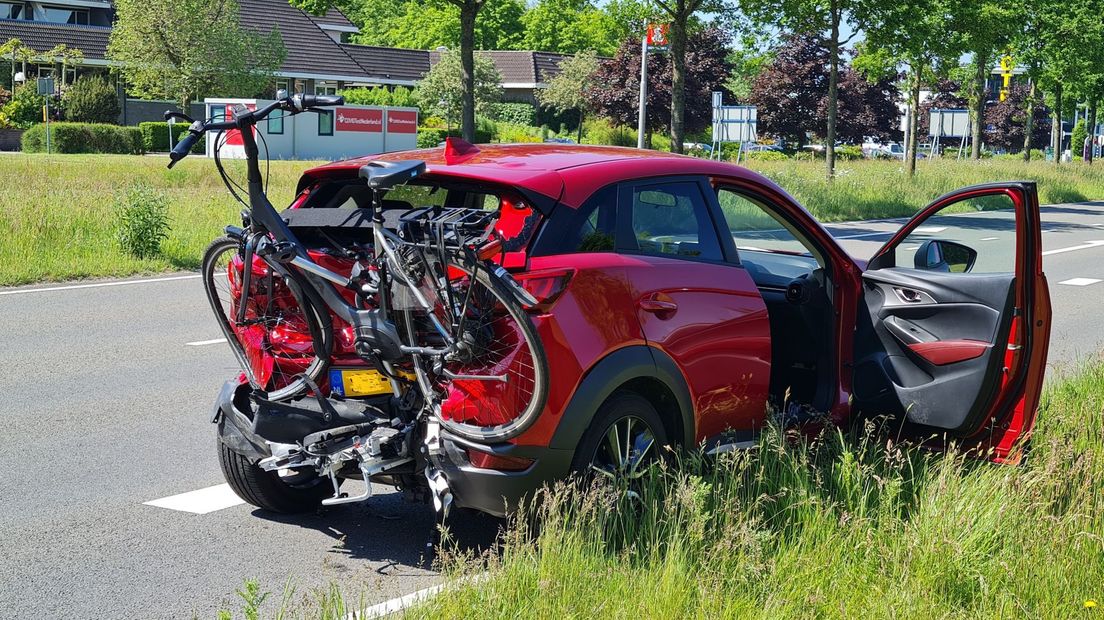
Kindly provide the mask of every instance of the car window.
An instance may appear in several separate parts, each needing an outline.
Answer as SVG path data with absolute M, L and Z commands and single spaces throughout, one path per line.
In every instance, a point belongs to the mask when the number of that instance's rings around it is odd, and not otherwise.
M 897 267 L 956 273 L 1013 273 L 1016 268 L 1016 234 L 1015 207 L 1008 195 L 1000 194 L 957 201 L 946 206 L 927 218 L 899 243 L 895 249 L 895 263 Z
M 610 252 L 615 251 L 615 239 L 617 204 L 617 186 L 611 185 L 596 192 L 577 209 L 565 205 L 557 206 L 533 248 L 533 256 L 573 253 Z
M 647 254 L 710 260 L 722 260 L 723 256 L 706 202 L 696 182 L 674 182 L 659 184 L 634 186 L 631 190 L 631 210 L 630 214 L 632 237 L 622 241 L 630 246 L 621 249 Z
M 718 199 L 729 234 L 731 234 L 744 262 L 753 260 L 748 252 L 782 252 L 794 254 L 815 255 L 810 246 L 795 234 L 794 227 L 759 201 L 732 189 L 723 187 L 718 190 Z

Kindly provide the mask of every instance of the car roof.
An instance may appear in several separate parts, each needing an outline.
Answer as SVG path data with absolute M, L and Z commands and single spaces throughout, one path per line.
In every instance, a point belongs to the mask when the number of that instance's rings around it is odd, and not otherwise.
M 316 180 L 334 177 L 347 177 L 349 173 L 372 161 L 422 160 L 427 163 L 426 177 L 512 185 L 556 199 L 565 204 L 577 207 L 596 190 L 612 183 L 660 176 L 683 175 L 705 175 L 752 180 L 779 189 L 769 180 L 745 168 L 727 163 L 658 151 L 620 147 L 545 143 L 523 144 L 490 144 L 474 146 L 454 142 L 451 146 L 385 153 L 331 163 L 305 171 L 299 189 Z

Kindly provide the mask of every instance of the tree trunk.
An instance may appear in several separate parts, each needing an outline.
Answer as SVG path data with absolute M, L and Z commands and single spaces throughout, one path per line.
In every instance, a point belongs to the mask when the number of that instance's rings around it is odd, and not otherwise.
M 988 54 L 976 53 L 975 58 L 975 89 L 976 99 L 974 103 L 974 120 L 971 139 L 971 158 L 977 160 L 981 158 L 981 147 L 984 125 L 984 117 L 986 97 L 986 80 L 989 72 L 988 68 L 989 64 Z
M 462 97 L 461 130 L 463 139 L 470 143 L 475 143 L 474 48 L 474 34 L 476 18 L 480 6 L 475 0 L 467 0 L 460 6 L 460 49 L 462 73 Z
M 1055 86 L 1054 90 L 1055 106 L 1052 118 L 1051 135 L 1051 147 L 1054 159 L 1054 163 L 1057 167 L 1061 162 L 1062 124 L 1062 85 L 1059 81 Z
M 1031 158 L 1031 149 L 1034 126 L 1035 98 L 1036 98 L 1036 84 L 1034 80 L 1030 80 L 1030 86 L 1025 108 L 1026 115 L 1024 123 L 1023 158 L 1025 162 L 1030 162 Z
M 682 153 L 684 140 L 685 88 L 685 64 L 687 15 L 683 0 L 677 1 L 678 13 L 674 15 L 670 27 L 670 49 L 672 64 L 672 94 L 670 127 L 671 151 L 675 153 Z
M 1091 165 L 1093 158 L 1093 153 L 1096 141 L 1097 109 L 1098 101 L 1094 95 L 1089 104 L 1088 119 L 1088 131 L 1090 138 L 1090 146 L 1086 162 Z
M 583 124 L 585 113 L 581 107 L 579 110 L 578 126 L 577 135 L 577 143 L 582 145 L 583 128 Z
M 921 72 L 922 63 L 917 62 L 911 67 L 912 73 L 912 83 L 910 91 L 909 107 L 910 111 L 907 127 L 907 149 L 906 153 L 907 171 L 910 177 L 914 176 L 916 171 L 917 151 L 917 134 Z
M 839 33 L 841 15 L 838 0 L 832 0 L 830 8 L 831 12 L 831 39 L 829 43 L 830 61 L 826 142 L 826 176 L 829 181 L 834 177 L 836 128 L 838 105 L 839 51 L 840 50 Z

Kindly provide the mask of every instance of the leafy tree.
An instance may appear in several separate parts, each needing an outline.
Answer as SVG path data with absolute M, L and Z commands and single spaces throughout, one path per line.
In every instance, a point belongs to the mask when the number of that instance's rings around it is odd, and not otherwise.
M 74 122 L 97 123 L 117 123 L 120 112 L 119 95 L 115 88 L 104 76 L 98 75 L 82 76 L 65 90 L 62 101 L 65 112 L 66 119 Z
M 42 121 L 42 108 L 46 101 L 45 97 L 37 94 L 35 83 L 26 83 L 14 89 L 11 99 L 6 103 L 0 111 L 10 122 L 19 127 L 26 128 L 31 125 Z
M 763 53 L 753 49 L 737 49 L 730 52 L 728 59 L 729 64 L 732 68 L 729 80 L 725 84 L 726 89 L 734 96 L 737 101 L 748 101 L 752 90 L 752 86 L 764 67 L 772 61 L 774 55 L 769 52 Z
M 596 50 L 604 55 L 614 52 L 620 42 L 617 38 L 620 32 L 612 16 L 600 10 L 589 0 L 540 0 L 521 17 L 525 29 L 523 48 L 572 54 L 586 50 Z
M 692 133 L 704 130 L 712 120 L 711 92 L 722 89 L 729 72 L 725 35 L 717 28 L 703 28 L 689 36 L 685 57 L 685 90 L 688 95 L 685 111 L 685 130 Z M 590 91 L 589 100 L 593 110 L 618 125 L 633 125 L 637 117 L 639 96 L 640 41 L 630 39 L 623 42 L 613 59 L 602 62 L 594 77 L 595 88 Z M 649 59 L 646 129 L 650 132 L 667 127 L 671 119 L 671 96 L 673 87 L 671 58 L 667 55 L 653 55 Z
M 609 16 L 608 26 L 612 29 L 607 36 L 613 43 L 613 48 L 607 52 L 600 52 L 606 55 L 613 55 L 620 44 L 627 39 L 634 39 L 639 42 L 649 21 L 655 21 L 660 12 L 659 7 L 652 0 L 607 0 L 601 7 L 603 12 Z
M 837 134 L 839 140 L 853 144 L 861 144 L 866 136 L 875 136 L 883 140 L 899 139 L 901 135 L 899 128 L 900 112 L 897 103 L 900 99 L 900 92 L 896 84 L 896 75 L 883 77 L 872 81 L 855 69 L 848 67 L 841 73 L 839 89 L 839 109 L 840 113 Z M 819 116 L 825 119 L 826 113 Z
M 891 0 L 739 0 L 739 5 L 748 18 L 758 25 L 777 28 L 790 32 L 814 33 L 821 38 L 821 43 L 828 51 L 828 80 L 826 142 L 826 172 L 829 179 L 834 176 L 835 158 L 835 143 L 837 136 L 840 72 L 840 67 L 843 51 L 853 38 L 868 25 L 869 4 Z M 845 34 L 848 25 L 851 33 Z
M 445 0 L 429 0 L 424 2 L 412 0 L 362 0 L 352 5 L 350 18 L 362 29 L 353 39 L 358 44 L 420 49 L 433 49 L 439 46 L 456 47 L 460 39 L 459 8 Z M 474 43 L 476 49 L 519 49 L 523 36 L 521 17 L 525 10 L 524 0 L 488 0 L 481 12 L 476 23 Z
M 1039 100 L 1029 106 L 1025 101 L 1030 97 L 1038 98 L 1031 86 L 1022 84 L 1011 84 L 1006 100 L 993 103 L 986 108 L 984 120 L 985 129 L 984 138 L 987 145 L 1015 153 L 1021 149 L 1044 148 L 1047 142 L 1049 129 L 1045 123 L 1051 111 Z M 1035 115 L 1031 122 L 1026 122 L 1025 116 L 1029 113 Z M 1025 140 L 1025 131 L 1030 129 L 1032 133 Z
M 961 95 L 962 88 L 959 82 L 946 78 L 940 78 L 935 81 L 931 90 L 931 96 L 918 106 L 917 121 L 918 135 L 928 135 L 930 126 L 930 114 L 932 109 L 966 109 L 969 101 Z
M 17 66 L 22 66 L 22 70 L 25 71 L 27 63 L 31 61 L 37 56 L 37 52 L 32 48 L 26 45 L 18 38 L 11 38 L 0 46 L 0 57 L 4 57 L 10 59 L 10 83 L 15 89 L 15 73 L 17 73 Z
M 279 32 L 258 33 L 239 26 L 239 6 L 235 0 L 117 0 L 114 4 L 116 16 L 108 47 L 108 57 L 122 65 L 120 69 L 134 93 L 144 97 L 174 99 L 185 109 L 196 95 L 216 92 L 221 95 L 254 95 L 272 83 L 274 73 L 283 62 L 285 52 Z
M 442 53 L 439 61 L 418 84 L 416 93 L 421 109 L 431 114 L 444 117 L 451 123 L 458 119 L 464 111 L 464 90 L 461 79 L 462 70 L 460 56 L 456 52 L 448 51 Z M 491 106 L 501 99 L 500 77 L 492 61 L 485 56 L 474 56 L 474 90 L 475 110 L 482 114 L 489 114 Z
M 578 143 L 582 142 L 583 119 L 590 108 L 588 94 L 595 89 L 595 76 L 600 66 L 595 52 L 581 52 L 575 56 L 561 61 L 559 74 L 550 80 L 546 88 L 537 92 L 537 98 L 542 105 L 561 111 L 577 110 L 579 114 L 578 129 Z
M 716 12 L 722 9 L 721 3 L 715 0 L 654 0 L 670 23 L 669 31 L 671 67 L 671 95 L 669 131 L 672 152 L 681 153 L 683 148 L 685 129 L 687 82 L 687 48 L 689 32 L 694 17 L 700 12 Z M 728 76 L 721 76 L 722 81 Z
M 1070 142 L 1071 157 L 1074 161 L 1081 159 L 1083 146 L 1088 136 L 1085 119 L 1083 118 L 1078 120 L 1073 129 Z
M 948 46 L 945 16 L 949 10 L 946 0 L 911 0 L 907 2 L 888 2 L 870 3 L 867 8 L 865 53 L 883 54 L 895 64 L 905 67 L 908 90 L 909 121 L 906 130 L 906 166 L 909 176 L 915 175 L 916 165 L 921 84 L 935 77 L 945 65 L 958 60 L 953 46 Z

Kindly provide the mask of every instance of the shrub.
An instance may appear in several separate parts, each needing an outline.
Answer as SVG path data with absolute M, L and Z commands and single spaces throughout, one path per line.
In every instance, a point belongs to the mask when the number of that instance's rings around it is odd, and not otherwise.
M 73 122 L 96 123 L 117 123 L 120 113 L 119 97 L 115 88 L 102 76 L 95 75 L 82 77 L 66 89 L 63 98 L 63 104 L 66 120 Z
M 636 131 L 622 127 L 614 127 L 606 119 L 593 119 L 584 122 L 584 142 L 591 144 L 622 146 L 636 146 Z
M 42 122 L 42 108 L 45 103 L 46 98 L 37 94 L 37 86 L 32 83 L 28 83 L 15 89 L 10 100 L 0 110 L 11 123 L 22 128 L 29 127 L 34 124 Z
M 506 143 L 533 143 L 542 142 L 541 134 L 541 130 L 535 127 L 517 124 L 503 122 L 498 124 L 497 129 L 496 138 L 499 142 Z
M 417 135 L 416 144 L 417 148 L 432 148 L 436 147 L 448 137 L 461 137 L 461 131 L 458 129 L 454 129 L 450 132 L 445 129 L 425 127 L 419 127 Z M 492 138 L 491 134 L 480 130 L 476 130 L 475 135 L 476 143 L 486 143 L 490 142 Z
M 1074 160 L 1081 160 L 1085 142 L 1088 136 L 1088 133 L 1085 120 L 1080 118 L 1074 127 L 1071 136 L 1070 144 L 1071 158 Z
M 161 252 L 161 243 L 168 235 L 170 227 L 168 212 L 168 197 L 145 183 L 139 183 L 132 186 L 121 196 L 116 199 L 114 207 L 116 220 L 117 239 L 123 251 L 130 255 L 141 259 L 158 257 Z
M 352 105 L 391 106 L 402 107 L 419 107 L 412 89 L 400 86 L 393 89 L 379 86 L 377 87 L 362 87 L 343 90 L 339 93 L 345 97 L 345 103 Z
M 168 135 L 168 122 L 144 122 L 137 125 L 142 137 L 143 148 L 147 152 L 166 152 L 170 150 Z M 186 123 L 178 122 L 173 125 L 174 144 L 180 140 L 187 132 L 189 125 Z M 205 149 L 205 138 L 201 137 L 196 143 L 191 152 L 202 155 Z
M 515 125 L 533 126 L 536 122 L 536 108 L 532 104 L 520 102 L 506 102 L 492 105 L 491 116 L 494 120 Z
M 863 159 L 863 155 L 861 147 L 856 145 L 844 145 L 836 147 L 835 152 L 836 158 L 843 161 L 858 160 Z
M 94 153 L 139 154 L 143 152 L 142 135 L 138 128 L 104 124 L 78 123 L 51 123 L 49 127 L 50 131 L 50 150 L 55 153 Z M 22 137 L 22 151 L 32 153 L 46 151 L 46 124 L 40 123 L 25 131 Z
M 783 161 L 789 158 L 783 153 L 779 151 L 771 151 L 754 151 L 745 153 L 743 157 L 750 160 L 767 161 Z

